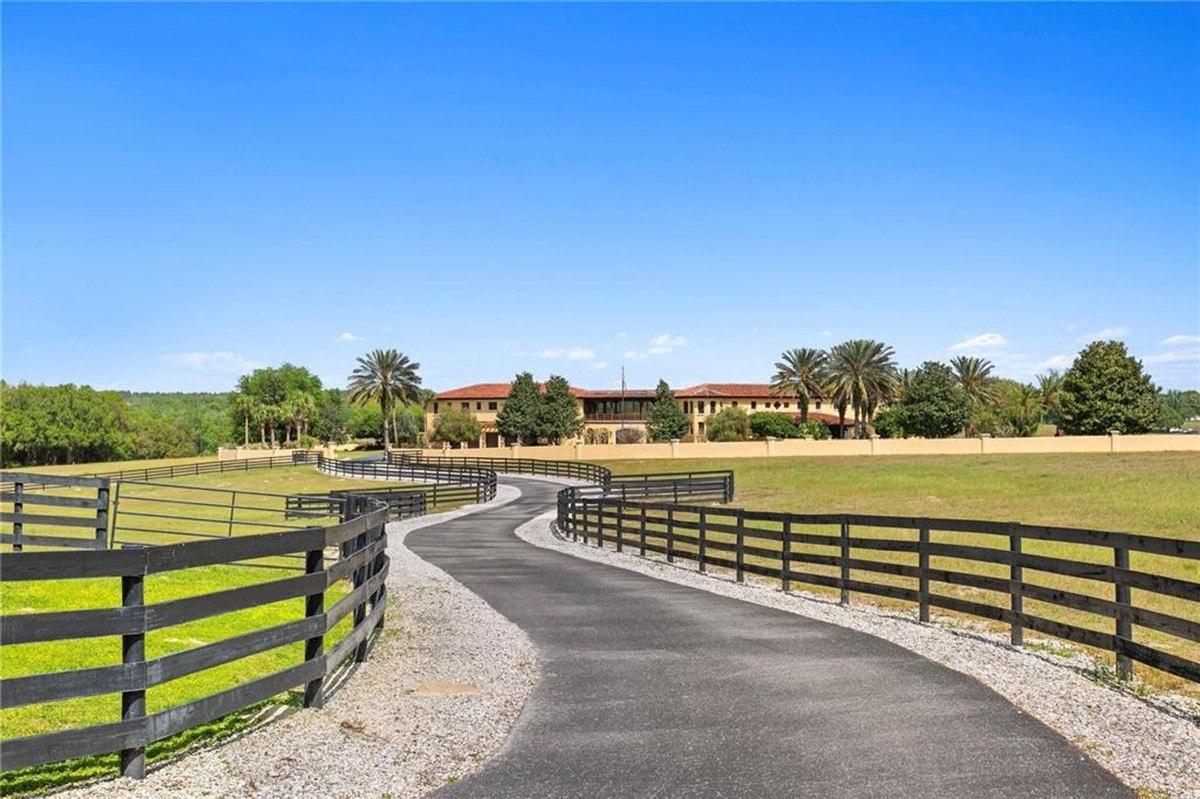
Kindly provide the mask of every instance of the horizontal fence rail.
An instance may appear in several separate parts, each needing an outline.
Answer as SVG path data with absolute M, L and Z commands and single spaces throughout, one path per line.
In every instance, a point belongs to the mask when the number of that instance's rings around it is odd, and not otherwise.
M 109 520 L 110 480 L 103 478 L 58 476 L 0 471 L 0 522 L 11 523 L 11 532 L 0 534 L 0 543 L 11 544 L 13 552 L 21 552 L 26 545 L 96 549 L 106 549 Z
M 748 573 L 779 580 L 785 592 L 797 584 L 837 589 L 844 605 L 854 592 L 917 604 L 920 621 L 928 623 L 932 607 L 1009 625 L 1012 644 L 1021 646 L 1025 629 L 1115 654 L 1118 676 L 1130 678 L 1134 661 L 1191 681 L 1200 682 L 1200 663 L 1171 651 L 1181 642 L 1200 643 L 1200 582 L 1176 575 L 1200 574 L 1200 542 L 1113 532 L 990 521 L 841 514 L 803 514 L 754 511 L 679 503 L 673 494 L 667 502 L 651 478 L 643 497 L 611 490 L 617 485 L 566 488 L 558 494 L 557 529 L 575 540 L 660 554 L 669 561 L 694 560 L 702 573 L 715 566 L 731 570 L 741 583 Z M 1072 558 L 1053 553 L 1050 545 L 1071 545 Z M 1067 620 L 1046 618 L 1050 607 L 1068 612 Z
M 483 469 L 503 473 L 578 479 L 596 483 L 608 483 L 612 478 L 611 471 L 603 466 L 587 462 L 508 458 L 462 457 L 454 456 L 427 455 L 421 451 L 389 452 L 388 463 L 398 466 L 417 463 L 436 464 L 451 467 Z
M 0 680 L 0 710 L 116 693 L 120 698 L 120 717 L 106 723 L 0 740 L 0 769 L 7 771 L 117 751 L 124 776 L 144 777 L 147 746 L 293 689 L 303 689 L 303 706 L 318 707 L 323 703 L 324 681 L 347 661 L 364 661 L 373 632 L 383 626 L 387 599 L 387 504 L 372 497 L 349 494 L 321 507 L 296 510 L 325 517 L 336 511 L 340 519 L 328 524 L 164 544 L 97 551 L 19 551 L 0 554 L 0 582 L 7 593 L 27 585 L 79 579 L 118 582 L 120 607 L 0 614 L 0 647 L 71 641 L 84 645 L 91 640 L 118 636 L 121 641 L 121 662 L 89 668 L 23 675 Z M 303 657 L 292 664 L 207 695 L 155 712 L 147 712 L 146 691 L 255 655 L 303 644 Z M 303 601 L 286 620 L 235 635 L 147 659 L 146 636 L 150 633 L 235 612 L 256 609 L 288 600 Z M 297 569 L 284 576 L 156 602 L 146 602 L 146 582 L 189 570 L 282 558 L 298 559 Z M 6 473 L 2 478 L 23 485 L 30 475 Z M 327 635 L 349 628 L 342 637 L 326 642 Z M 61 591 L 70 592 L 73 583 L 63 582 Z
M 328 475 L 356 479 L 424 483 L 429 487 L 417 489 L 425 493 L 428 507 L 451 503 L 472 502 L 486 502 L 496 497 L 497 483 L 496 471 L 490 469 L 458 464 L 442 464 L 426 461 L 412 461 L 403 463 L 357 460 L 337 460 L 318 455 L 315 462 L 318 469 Z

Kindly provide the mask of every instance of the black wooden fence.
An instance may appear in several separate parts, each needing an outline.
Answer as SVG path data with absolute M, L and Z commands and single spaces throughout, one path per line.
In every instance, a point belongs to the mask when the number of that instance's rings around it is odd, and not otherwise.
M 106 549 L 109 520 L 110 480 L 103 478 L 58 476 L 11 472 L 0 472 L 0 506 L 12 508 L 0 512 L 0 522 L 11 522 L 11 533 L 0 534 L 0 543 L 11 544 L 14 552 L 21 552 L 25 545 L 97 549 Z
M 421 489 L 426 495 L 427 503 L 430 507 L 452 503 L 489 501 L 496 496 L 497 480 L 495 470 L 464 465 L 421 461 L 394 463 L 377 461 L 328 459 L 320 455 L 316 459 L 317 468 L 326 474 L 353 479 L 380 480 L 427 484 Z
M 840 514 L 805 514 L 765 512 L 641 500 L 595 487 L 560 491 L 557 522 L 560 531 L 587 542 L 662 554 L 669 560 L 694 560 L 702 573 L 712 565 L 732 570 L 740 583 L 749 573 L 779 580 L 785 592 L 798 583 L 837 589 L 844 605 L 855 592 L 916 603 L 923 623 L 934 607 L 1010 625 L 1012 644 L 1021 645 L 1025 629 L 1114 653 L 1119 676 L 1130 677 L 1134 661 L 1192 681 L 1200 681 L 1200 663 L 1179 653 L 1179 643 L 1200 643 L 1200 582 L 1178 575 L 1199 575 L 1200 542 L 1114 532 L 989 521 Z M 1026 608 L 1027 602 L 1068 612 L 1054 620 Z M 1071 557 L 1054 554 L 1046 544 L 1066 544 Z
M 146 547 L 98 551 L 0 552 L 0 584 L 95 578 L 120 580 L 121 607 L 34 613 L 4 613 L 0 618 L 0 646 L 72 640 L 81 642 L 110 635 L 122 637 L 122 663 L 79 670 L 34 674 L 0 680 L 0 709 L 113 693 L 121 694 L 121 719 L 96 725 L 0 741 L 0 767 L 5 771 L 116 751 L 125 776 L 143 777 L 146 746 L 291 689 L 304 687 L 304 706 L 321 706 L 324 682 L 344 661 L 365 659 L 370 635 L 383 624 L 386 601 L 386 505 L 368 497 L 351 497 L 345 505 L 346 519 L 327 526 Z M 303 596 L 304 612 L 293 620 L 156 658 L 145 658 L 145 637 L 148 632 Z M 149 604 L 145 602 L 144 585 L 147 577 L 187 569 L 282 557 L 299 556 L 303 561 L 303 573 L 229 589 Z M 304 642 L 302 662 L 169 709 L 147 714 L 146 690 L 253 655 Z M 326 649 L 325 636 L 348 615 L 354 626 L 344 638 Z M 326 592 L 342 579 L 350 582 L 349 592 L 326 608 Z M 69 581 L 57 590 L 70 591 Z
M 472 468 L 504 473 L 579 479 L 595 483 L 608 483 L 612 478 L 611 470 L 597 464 L 577 461 L 564 461 L 512 458 L 462 457 L 454 456 L 429 455 L 420 451 L 389 452 L 388 463 L 397 466 L 411 465 L 420 463 L 460 468 Z

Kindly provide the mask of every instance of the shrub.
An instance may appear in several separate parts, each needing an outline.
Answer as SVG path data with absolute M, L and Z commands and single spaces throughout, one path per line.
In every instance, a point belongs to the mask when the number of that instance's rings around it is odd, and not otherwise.
M 882 410 L 876 415 L 873 425 L 876 432 L 881 438 L 894 439 L 903 438 L 905 434 L 904 428 L 901 421 L 899 409 L 895 407 L 890 407 Z
M 750 429 L 756 438 L 796 438 L 800 436 L 799 429 L 789 414 L 773 412 L 757 412 L 749 416 Z
M 1116 341 L 1090 343 L 1079 355 L 1063 377 L 1060 392 L 1060 409 L 1063 430 L 1070 435 L 1102 435 L 1114 429 L 1126 434 L 1148 432 L 1156 427 L 1161 411 L 1161 402 L 1155 385 L 1144 372 L 1140 361 L 1129 355 L 1124 344 Z
M 931 361 L 923 364 L 912 376 L 910 385 L 902 400 L 896 405 L 899 422 L 905 433 L 917 435 L 926 438 L 944 438 L 952 436 L 962 431 L 971 413 L 970 398 L 950 368 L 940 363 Z
M 642 443 L 644 436 L 641 428 L 625 428 L 616 430 L 615 437 L 615 443 L 620 444 L 637 444 Z
M 296 439 L 295 446 L 298 449 L 308 450 L 317 448 L 319 445 L 319 440 L 314 436 L 306 434 L 300 436 Z
M 714 442 L 731 441 L 745 441 L 750 439 L 751 434 L 750 424 L 747 412 L 739 407 L 726 407 L 710 418 L 706 426 L 706 434 L 708 441 Z
M 814 440 L 828 440 L 831 436 L 830 430 L 827 425 L 814 419 L 811 419 L 796 426 L 798 436 L 810 438 Z
M 481 433 L 481 425 L 471 411 L 464 409 L 450 409 L 438 414 L 433 431 L 433 440 L 437 442 L 456 444 L 473 442 L 478 441 Z
M 656 389 L 656 400 L 650 409 L 647 424 L 647 431 L 651 440 L 657 442 L 665 442 L 680 438 L 690 430 L 690 422 L 682 412 L 667 382 L 660 379 Z

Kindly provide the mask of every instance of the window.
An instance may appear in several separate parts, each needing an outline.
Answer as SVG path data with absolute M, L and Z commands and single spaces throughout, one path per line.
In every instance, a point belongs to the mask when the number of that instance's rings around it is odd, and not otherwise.
M 716 409 L 717 403 L 714 401 L 710 401 L 709 406 L 709 414 L 716 414 Z
M 738 401 L 734 400 L 736 401 L 732 401 L 732 405 L 733 407 L 737 407 L 738 405 Z
M 462 402 L 460 407 L 464 410 L 469 410 L 469 403 L 467 402 Z
M 757 402 L 752 400 L 750 406 L 751 410 L 755 410 L 757 407 Z
M 815 403 L 815 409 L 819 411 L 822 407 L 822 402 L 818 399 Z
M 478 411 L 482 409 L 482 403 L 480 402 L 476 402 L 476 410 Z
M 789 407 L 789 403 L 784 401 L 783 406 L 785 409 Z
M 433 405 L 433 411 L 435 414 L 438 413 L 438 402 L 434 402 Z
M 781 404 L 779 401 L 775 401 L 774 404 L 774 408 L 776 409 L 780 408 Z
M 488 403 L 488 410 L 491 411 L 496 411 L 497 409 L 497 402 L 493 401 L 492 401 Z

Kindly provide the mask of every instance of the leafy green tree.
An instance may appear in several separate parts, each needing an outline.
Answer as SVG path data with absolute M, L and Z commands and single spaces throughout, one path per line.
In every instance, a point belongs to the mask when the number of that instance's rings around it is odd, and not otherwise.
M 844 408 L 853 408 L 856 420 L 855 429 L 858 437 L 865 437 L 875 409 L 893 398 L 898 382 L 893 348 L 878 341 L 857 339 L 839 344 L 831 350 L 828 365 L 828 389 L 838 407 L 844 431 Z
M 797 432 L 800 437 L 809 438 L 816 440 L 828 440 L 831 436 L 829 427 L 825 423 L 812 419 L 797 425 Z
M 913 373 L 908 390 L 896 407 L 895 420 L 905 433 L 928 438 L 946 438 L 961 432 L 970 415 L 970 399 L 953 371 L 944 364 L 931 361 L 925 363 Z
M 1160 416 L 1161 406 L 1156 386 L 1144 372 L 1140 361 L 1129 355 L 1125 345 L 1118 341 L 1096 342 L 1090 344 L 1081 352 L 1063 377 L 1060 393 L 1062 424 L 1064 431 L 1073 435 L 1099 435 L 1113 430 L 1128 434 L 1147 432 L 1153 430 Z
M 435 442 L 445 442 L 456 445 L 464 443 L 478 442 L 482 431 L 481 425 L 473 413 L 466 409 L 455 409 L 451 408 L 439 414 L 434 424 L 433 435 Z
M 424 410 L 416 404 L 409 404 L 398 411 L 394 416 L 394 430 L 397 443 L 415 444 L 425 428 Z
M 690 423 L 680 407 L 668 383 L 660 378 L 656 388 L 656 398 L 649 410 L 646 424 L 648 436 L 652 442 L 665 442 L 681 439 L 687 434 L 690 428 Z
M 551 375 L 545 385 L 545 392 L 541 398 L 541 409 L 538 427 L 539 437 L 544 438 L 555 444 L 576 436 L 582 431 L 584 424 L 577 400 L 571 393 L 570 386 L 567 380 L 561 376 Z
M 319 442 L 344 443 L 349 437 L 350 431 L 351 409 L 343 391 L 339 389 L 327 389 L 322 394 L 312 421 L 311 433 Z
M 745 441 L 750 439 L 752 433 L 747 412 L 740 407 L 730 406 L 721 410 L 709 419 L 706 425 L 706 434 L 707 440 L 712 442 Z
M 980 430 L 980 418 L 987 413 L 987 409 L 997 404 L 1002 393 L 997 379 L 993 374 L 994 366 L 989 360 L 972 356 L 959 356 L 951 360 L 950 365 L 956 378 L 968 397 L 972 414 L 966 426 L 967 435 L 977 435 Z
M 999 424 L 997 431 L 1000 435 L 1018 437 L 1030 437 L 1035 435 L 1044 417 L 1045 411 L 1040 392 L 1032 386 L 1018 383 L 1006 387 L 997 406 L 997 413 Z
M 827 367 L 830 359 L 826 351 L 810 348 L 797 348 L 783 352 L 780 361 L 775 364 L 776 371 L 771 384 L 772 392 L 778 395 L 795 397 L 800 410 L 802 423 L 807 422 L 810 402 L 814 399 L 821 399 L 827 392 Z
M 417 373 L 420 364 L 412 361 L 405 355 L 394 349 L 377 349 L 357 359 L 357 366 L 349 378 L 348 398 L 354 404 L 379 403 L 383 418 L 384 448 L 390 451 L 391 445 L 390 424 L 396 404 L 421 400 L 420 387 L 421 380 Z
M 497 415 L 497 430 L 506 441 L 515 441 L 528 445 L 536 444 L 540 432 L 542 413 L 541 393 L 530 372 L 524 372 L 517 375 L 510 387 L 510 391 L 502 407 Z
M 88 386 L 69 384 L 54 386 L 38 386 L 21 383 L 14 388 L 0 383 L 0 460 L 7 465 L 29 465 L 66 464 L 127 459 L 136 453 L 134 423 L 125 400 L 116 391 L 98 392 Z
M 879 411 L 874 420 L 874 427 L 876 432 L 881 438 L 890 439 L 897 439 L 905 437 L 905 430 L 900 420 L 902 415 L 898 405 L 893 405 Z M 907 382 L 900 400 L 903 403 L 903 398 L 907 396 L 907 391 L 911 384 L 912 370 L 904 370 L 908 377 Z
M 1158 424 L 1158 429 L 1167 430 L 1183 428 L 1188 421 L 1200 416 L 1200 391 L 1192 390 L 1171 390 L 1162 393 L 1160 397 L 1162 410 Z
M 363 406 L 351 405 L 348 426 L 349 435 L 356 439 L 379 439 L 383 426 L 383 415 L 379 405 L 369 405 Z
M 749 423 L 753 435 L 758 438 L 798 438 L 800 434 L 799 429 L 790 414 L 760 411 L 749 415 Z

